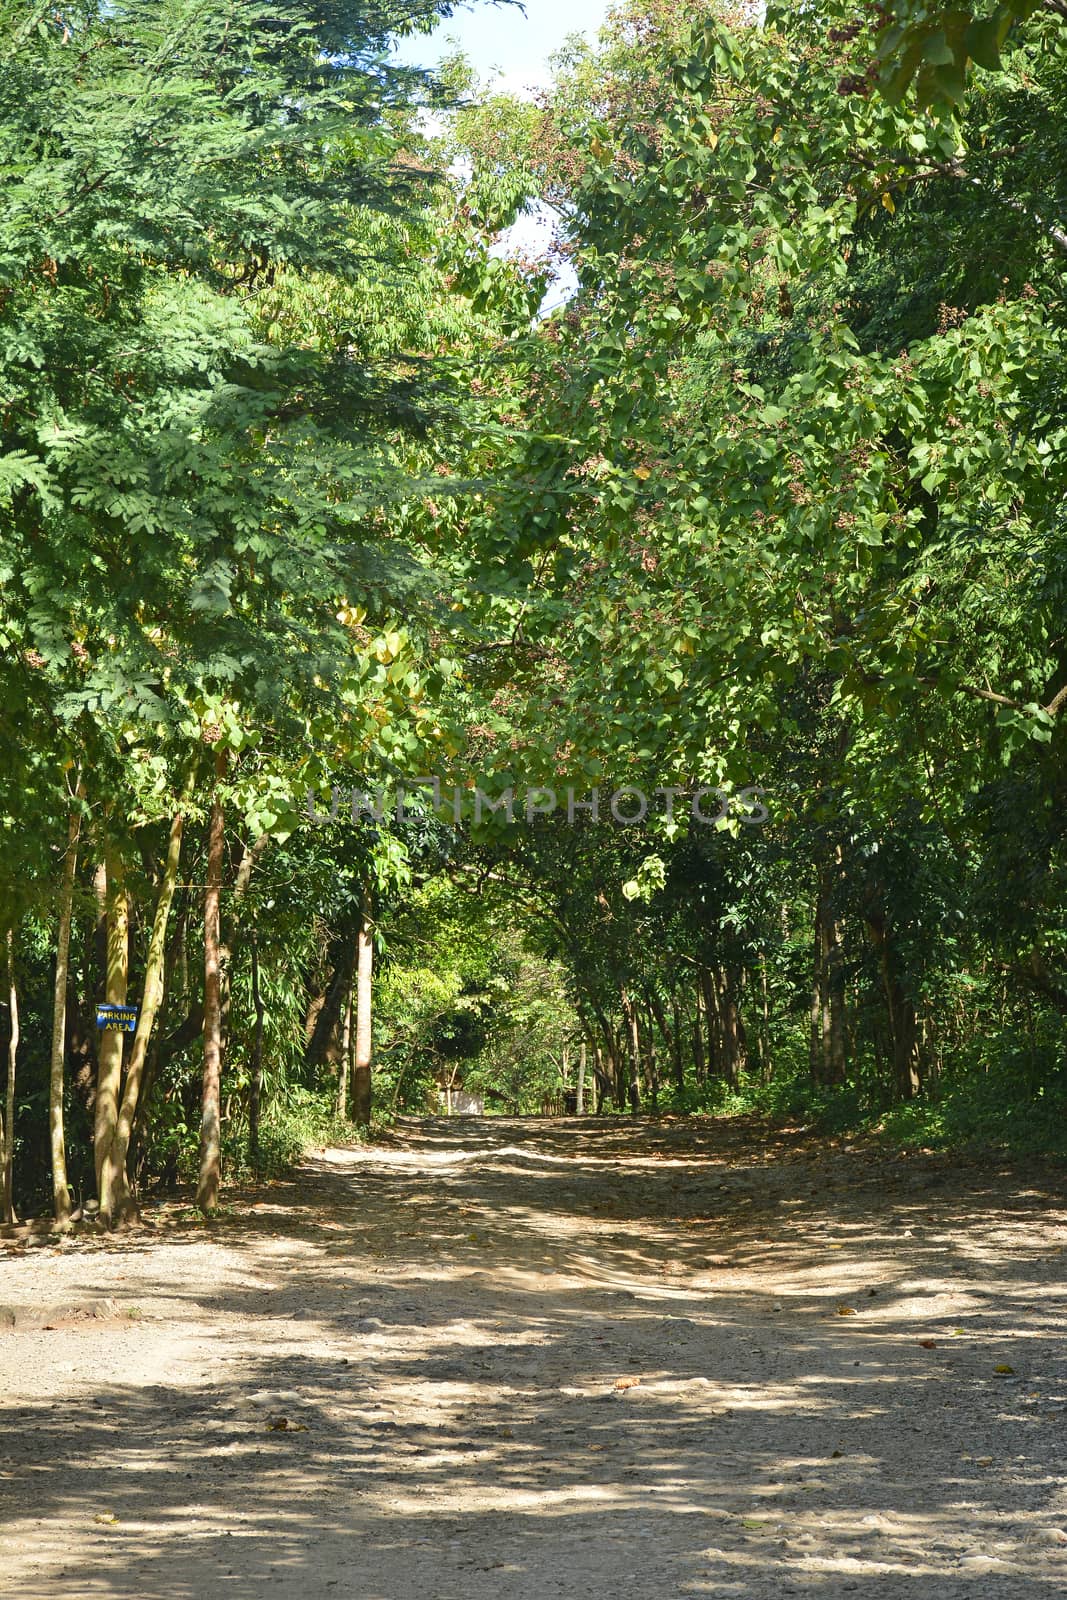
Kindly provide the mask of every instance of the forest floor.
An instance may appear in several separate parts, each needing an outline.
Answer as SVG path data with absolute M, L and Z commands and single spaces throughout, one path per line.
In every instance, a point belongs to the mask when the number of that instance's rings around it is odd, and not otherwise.
M 889 1153 L 736 1119 L 717 1122 L 454 1119 L 405 1123 L 386 1147 L 325 1151 L 284 1182 L 230 1196 L 225 1214 L 208 1226 L 174 1200 L 148 1209 L 149 1227 L 122 1236 L 30 1237 L 0 1247 L 0 1585 L 8 1600 L 140 1599 L 552 1600 L 562 1596 L 655 1600 L 681 1595 L 1033 1600 L 1067 1591 L 1067 1356 L 1063 1296 L 1067 1251 L 1067 1175 L 1061 1165 Z

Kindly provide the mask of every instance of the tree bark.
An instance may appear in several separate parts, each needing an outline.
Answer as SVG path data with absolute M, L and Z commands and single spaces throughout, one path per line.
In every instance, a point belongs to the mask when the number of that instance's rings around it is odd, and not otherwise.
M 253 929 L 251 943 L 251 963 L 252 995 L 255 1017 L 252 1070 L 249 1097 L 249 1158 L 253 1174 L 258 1180 L 261 1167 L 260 1134 L 264 1024 L 264 1008 L 261 990 L 257 932 Z
M 820 870 L 815 909 L 813 980 L 811 1011 L 811 1076 L 815 1083 L 828 1086 L 843 1083 L 847 1075 L 843 957 L 838 930 L 830 908 L 830 868 Z
M 631 1114 L 637 1115 L 641 1108 L 640 1075 L 640 1046 L 637 1013 L 628 993 L 624 989 L 621 999 L 627 1035 L 627 1055 L 629 1067 L 628 1097 Z
M 716 986 L 710 969 L 702 966 L 697 974 L 703 1006 L 706 1033 L 707 1067 L 709 1076 L 717 1077 L 723 1074 L 723 1033 Z
M 594 1045 L 594 1116 L 600 1116 L 603 1112 L 603 1107 L 606 1087 L 609 1087 L 609 1081 L 604 1068 L 603 1055 L 600 1045 Z
M 220 914 L 225 839 L 223 806 L 216 787 L 210 814 L 204 917 L 204 957 L 205 965 L 202 1097 L 199 1173 L 197 1204 L 203 1212 L 209 1213 L 217 1207 L 221 1178 L 221 1115 L 220 1108 L 222 1012 Z M 224 775 L 224 758 L 219 754 L 216 759 L 216 777 Z
M 670 1039 L 672 1066 L 675 1085 L 679 1095 L 684 1094 L 685 1086 L 684 1061 L 680 1012 L 677 995 L 671 995 L 671 1014 L 672 1022 Z
M 653 1114 L 658 1114 L 658 1100 L 659 1086 L 658 1065 L 653 1013 L 650 1008 L 647 1014 L 645 1035 L 647 1055 L 647 1082 L 651 1107 Z
M 352 1050 L 353 991 L 351 983 L 345 1001 L 336 1104 L 336 1115 L 343 1120 L 347 1116 L 348 1102 L 349 1074 Z
M 71 810 L 68 825 L 68 839 L 60 899 L 50 1063 L 49 1116 L 54 1219 L 61 1228 L 69 1226 L 71 1205 L 66 1166 L 64 1124 L 64 1083 L 67 981 L 77 855 L 81 823 L 81 810 Z M 83 788 L 79 782 L 76 798 L 80 800 Z
M 737 1088 L 742 1073 L 747 1068 L 748 1053 L 746 1032 L 738 1001 L 739 975 L 725 966 L 718 969 L 716 977 L 723 1036 L 724 1062 L 724 1073 L 731 1087 Z
M 116 1136 L 124 1050 L 125 1032 L 119 1028 L 105 1028 L 100 1035 L 94 1119 L 94 1161 L 100 1217 L 108 1223 L 113 1219 L 118 1198 L 115 1183 L 114 1141 Z M 97 879 L 98 893 L 102 888 L 106 921 L 106 966 L 105 999 L 109 1004 L 125 1005 L 127 1000 L 129 960 L 129 911 L 122 863 L 114 849 L 108 845 L 105 850 L 105 872 Z
M 372 992 L 373 962 L 373 929 L 369 896 L 364 901 L 358 937 L 357 962 L 355 1051 L 353 1074 L 353 1117 L 357 1126 L 366 1127 L 370 1125 L 372 1110 L 372 1065 L 373 1043 Z
M 135 1174 L 128 1169 L 128 1156 L 133 1127 L 142 1092 L 148 1048 L 164 997 L 167 930 L 178 877 L 185 813 L 180 810 L 172 820 L 163 872 L 151 932 L 143 982 L 142 1000 L 136 1029 L 132 1043 L 113 1141 L 105 1160 L 104 1187 L 112 1194 L 114 1214 L 125 1220 L 136 1217 Z
M 347 927 L 333 942 L 330 954 L 333 964 L 325 994 L 313 997 L 309 1010 L 304 1057 L 305 1067 L 310 1069 L 327 1062 L 334 1063 L 339 1060 L 340 1037 L 345 999 L 352 981 L 356 943 L 353 939 L 351 927 Z
M 702 991 L 698 984 L 696 996 L 693 1030 L 693 1043 L 694 1065 L 697 1083 L 701 1084 L 706 1081 L 707 1071 L 707 1065 L 704 1041 L 704 1035 L 701 1022 L 702 1000 Z
M 586 1052 L 587 1046 L 584 1038 L 580 1044 L 576 1096 L 576 1115 L 580 1116 L 584 1115 L 584 1097 L 586 1066 Z
M 760 958 L 761 992 L 761 1017 L 758 1033 L 758 1045 L 760 1061 L 760 1078 L 765 1084 L 770 1082 L 773 1074 L 773 1066 L 771 1058 L 770 1029 L 770 1015 L 768 969 L 766 952 L 762 952 Z
M 18 1001 L 14 955 L 14 928 L 8 928 L 6 939 L 6 952 L 9 1022 L 7 1062 L 6 1107 L 3 1129 L 3 1170 L 2 1177 L 3 1221 L 9 1227 L 16 1222 L 13 1199 L 14 1145 L 15 1133 L 15 1097 L 17 1054 L 20 1035 Z
M 911 1100 L 919 1091 L 922 1080 L 921 1059 L 914 1003 L 906 991 L 900 974 L 892 935 L 885 916 L 879 911 L 869 909 L 866 914 L 867 925 L 877 952 L 889 1026 L 894 1096 L 899 1100 Z

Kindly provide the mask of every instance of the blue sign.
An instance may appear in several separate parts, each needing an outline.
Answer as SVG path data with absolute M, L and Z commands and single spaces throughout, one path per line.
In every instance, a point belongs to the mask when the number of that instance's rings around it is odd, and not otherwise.
M 136 1032 L 138 1009 L 136 1005 L 122 1005 L 110 1003 L 102 1003 L 96 1007 L 96 1025 L 98 1029 L 116 1031 Z

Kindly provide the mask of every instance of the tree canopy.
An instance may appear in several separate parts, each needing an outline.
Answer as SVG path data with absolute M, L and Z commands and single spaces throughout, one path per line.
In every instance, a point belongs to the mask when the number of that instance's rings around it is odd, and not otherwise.
M 146 1184 L 194 1177 L 210 1210 L 224 1172 L 279 1159 L 334 1118 L 381 1116 L 436 1105 L 461 1086 L 501 1109 L 649 1110 L 798 1105 L 1005 1136 L 1011 1115 L 1038 1138 L 1062 1102 L 1067 980 L 1063 747 L 1067 704 L 1064 317 L 1067 34 L 1059 5 L 766 8 L 628 0 L 592 47 L 568 45 L 550 91 L 531 101 L 482 87 L 462 60 L 433 76 L 395 65 L 389 41 L 449 13 L 446 5 L 235 3 L 37 7 L 8 0 L 0 125 L 7 178 L 0 201 L 0 733 L 0 903 L 23 1025 L 3 1148 L 20 1205 L 94 1198 L 108 1219 L 131 1215 Z M 508 227 L 530 205 L 559 219 L 548 257 L 524 258 Z M 98 1025 L 97 1006 L 130 1004 L 136 1033 Z M 550 312 L 543 297 L 563 261 L 578 287 Z

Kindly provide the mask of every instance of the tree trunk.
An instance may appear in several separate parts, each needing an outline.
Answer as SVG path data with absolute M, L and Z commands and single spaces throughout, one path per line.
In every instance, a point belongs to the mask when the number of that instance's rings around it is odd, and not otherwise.
M 257 934 L 253 928 L 251 943 L 251 965 L 252 995 L 255 1017 L 252 1070 L 249 1097 L 249 1158 L 254 1177 L 259 1179 L 261 1166 L 260 1133 L 264 1024 L 264 1010 L 260 982 L 260 972 Z
M 706 1082 L 707 1066 L 704 1041 L 704 1035 L 701 1022 L 702 1002 L 701 988 L 697 988 L 693 1030 L 693 1048 L 695 1073 L 698 1085 Z
M 353 1073 L 353 1118 L 357 1126 L 366 1127 L 370 1125 L 372 1112 L 372 1058 L 373 1050 L 372 987 L 373 965 L 373 927 L 369 894 L 364 901 L 358 937 L 357 956 L 355 1051 Z
M 640 1046 L 637 1013 L 628 993 L 624 989 L 621 998 L 627 1037 L 627 1054 L 629 1069 L 628 1097 L 631 1114 L 637 1115 L 641 1108 L 640 1079 Z
M 650 1009 L 646 1019 L 647 1078 L 652 1114 L 658 1114 L 658 1100 L 659 1084 L 657 1054 L 653 1015 Z
M 224 857 L 224 815 L 220 797 L 216 788 L 210 812 L 204 918 L 204 1000 L 202 1110 L 197 1206 L 207 1214 L 217 1208 L 221 1177 L 221 1122 L 220 1109 L 222 1001 L 220 959 L 220 904 Z M 215 773 L 219 779 L 224 773 L 223 757 L 218 755 Z
M 814 966 L 811 1012 L 811 1076 L 815 1083 L 828 1086 L 843 1083 L 847 1075 L 845 1036 L 845 994 L 842 952 L 839 935 L 830 906 L 830 867 L 820 871 L 815 907 Z
M 910 1100 L 919 1092 L 922 1078 L 915 1005 L 904 988 L 898 967 L 891 933 L 884 915 L 877 911 L 867 910 L 866 921 L 872 940 L 877 950 L 889 1027 L 894 1096 L 899 1100 Z
M 710 1077 L 723 1076 L 724 1046 L 722 1024 L 719 1010 L 718 995 L 711 970 L 706 967 L 700 967 L 698 977 L 705 1021 L 707 1057 L 707 1067 Z
M 658 1027 L 666 1049 L 674 1061 L 675 1075 L 677 1080 L 676 1042 L 674 1030 L 668 1025 L 663 1007 L 656 992 L 650 986 L 646 992 L 648 1008 Z M 655 1062 L 655 1047 L 653 1042 L 650 1055 L 654 1088 L 658 1091 L 658 1079 Z M 649 1032 L 650 1041 L 654 1037 L 650 1025 Z
M 594 1116 L 602 1115 L 605 1095 L 605 1089 L 608 1082 L 604 1068 L 603 1053 L 599 1045 L 594 1045 Z
M 144 975 L 141 1006 L 129 1058 L 113 1141 L 105 1160 L 104 1188 L 112 1194 L 114 1213 L 125 1220 L 136 1216 L 136 1176 L 127 1166 L 132 1132 L 145 1078 L 145 1066 L 149 1045 L 164 998 L 168 923 L 178 878 L 185 813 L 179 811 L 172 820 L 163 872 L 151 931 Z
M 2 1192 L 4 1225 L 11 1226 L 16 1222 L 13 1200 L 14 1143 L 15 1137 L 15 1096 L 17 1053 L 19 1041 L 19 1016 L 14 954 L 14 928 L 8 928 L 6 939 L 7 976 L 9 1017 L 9 1029 L 7 1059 L 6 1107 L 3 1129 L 3 1151 Z
M 723 1038 L 723 1072 L 730 1086 L 736 1089 L 747 1066 L 747 1037 L 738 1001 L 740 975 L 723 966 L 715 973 Z
M 72 810 L 68 821 L 68 840 L 61 891 L 57 940 L 50 1070 L 49 1117 L 54 1218 L 61 1228 L 69 1226 L 71 1205 L 66 1166 L 64 1124 L 64 1082 L 67 986 L 70 938 L 78 846 L 81 822 L 81 810 Z M 81 798 L 82 790 L 79 782 L 76 798 Z
M 347 1116 L 349 1075 L 352 1046 L 353 989 L 350 983 L 345 1003 L 336 1105 L 336 1115 L 343 1120 Z
M 901 1100 L 911 1100 L 921 1088 L 921 1077 L 916 1016 L 913 1003 L 906 994 L 895 970 L 887 944 L 883 944 L 881 966 L 891 1032 L 895 1096 Z
M 671 1010 L 672 1022 L 670 1040 L 673 1075 L 677 1092 L 682 1095 L 685 1089 L 684 1060 L 680 1011 L 677 996 L 673 995 L 671 1001 Z
M 332 943 L 329 958 L 332 964 L 325 995 L 313 997 L 308 1012 L 304 1065 L 309 1069 L 328 1063 L 338 1063 L 340 1055 L 340 1040 L 345 1000 L 351 986 L 356 946 L 351 927 L 346 927 Z
M 584 1039 L 580 1044 L 576 1097 L 576 1115 L 580 1116 L 584 1115 L 584 1096 L 586 1065 L 586 1043 Z
M 125 1032 L 122 1028 L 109 1027 L 101 1031 L 100 1037 L 94 1119 L 94 1160 L 100 1217 L 108 1223 L 114 1218 L 118 1198 L 115 1182 L 116 1168 L 114 1152 L 122 1078 Z M 108 846 L 105 851 L 105 872 L 97 879 L 98 893 L 102 888 L 106 921 L 106 966 L 105 999 L 109 1004 L 125 1005 L 127 1000 L 129 961 L 129 910 L 122 863 L 114 850 Z
M 773 1074 L 773 1064 L 771 1058 L 769 989 L 767 956 L 765 951 L 760 956 L 761 996 L 762 1005 L 759 1033 L 760 1077 L 765 1084 L 770 1082 Z

